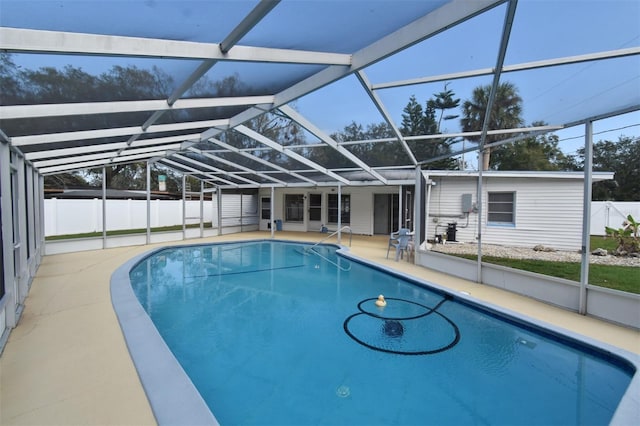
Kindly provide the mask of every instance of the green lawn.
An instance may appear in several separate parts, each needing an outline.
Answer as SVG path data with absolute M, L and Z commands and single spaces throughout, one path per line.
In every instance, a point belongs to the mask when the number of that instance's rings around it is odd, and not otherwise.
M 617 242 L 614 238 L 608 237 L 594 236 L 590 236 L 590 246 L 591 252 L 597 248 L 602 248 L 611 251 L 615 250 L 617 247 Z
M 88 233 L 70 234 L 53 236 L 49 236 L 44 239 L 47 241 L 64 240 L 69 239 L 102 237 L 103 233 L 101 232 L 96 232 L 92 233 Z M 107 231 L 107 236 L 127 235 L 134 234 L 146 234 L 146 228 L 142 228 L 140 229 L 133 229 L 121 230 Z M 182 225 L 178 225 L 174 226 L 160 227 L 151 228 L 151 232 L 159 232 L 178 231 L 182 230 Z M 186 228 L 199 228 L 200 224 L 188 224 Z M 205 224 L 204 223 L 204 228 L 211 228 L 211 223 Z
M 623 266 L 594 264 L 589 264 L 589 283 L 595 285 L 632 293 L 640 294 L 640 268 Z M 566 279 L 578 282 L 580 281 L 580 263 L 562 262 L 557 262 L 529 259 L 514 259 L 483 256 L 483 261 L 489 263 Z M 617 244 L 616 239 L 597 236 L 590 236 L 590 249 L 602 248 L 608 250 L 615 250 Z M 460 257 L 476 260 L 476 255 L 461 255 Z
M 609 265 L 589 264 L 589 283 L 595 285 L 628 292 L 640 294 L 640 268 L 623 266 Z M 581 267 L 580 263 L 561 262 L 557 262 L 527 259 L 516 259 L 500 258 L 488 256 L 482 256 L 484 262 L 495 264 L 566 279 L 578 282 L 580 281 L 580 271 Z M 473 255 L 460 256 L 474 260 L 478 258 Z

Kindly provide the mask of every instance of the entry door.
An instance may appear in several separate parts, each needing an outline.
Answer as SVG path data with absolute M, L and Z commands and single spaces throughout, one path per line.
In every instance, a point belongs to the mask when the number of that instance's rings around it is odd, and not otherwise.
M 260 224 L 260 229 L 271 229 L 272 224 L 271 217 L 271 197 L 262 197 L 261 200 Z M 263 228 L 263 223 L 265 225 Z
M 309 193 L 308 196 L 308 222 L 307 229 L 310 231 L 320 231 L 321 227 L 323 223 L 322 216 L 322 201 L 323 197 L 321 193 Z
M 399 206 L 398 201 L 398 194 L 374 194 L 374 234 L 389 234 L 398 229 L 398 210 Z

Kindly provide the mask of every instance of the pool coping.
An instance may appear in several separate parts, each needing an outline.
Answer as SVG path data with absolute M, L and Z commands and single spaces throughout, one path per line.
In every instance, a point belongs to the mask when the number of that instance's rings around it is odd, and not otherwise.
M 167 246 L 150 250 L 134 257 L 115 270 L 110 280 L 111 299 L 131 357 L 158 424 L 220 425 L 214 415 L 159 333 L 135 295 L 129 279 L 129 271 L 143 259 L 173 246 Z M 584 346 L 603 355 L 615 356 L 626 362 L 635 372 L 611 420 L 609 425 L 623 425 L 634 424 L 640 416 L 640 355 L 625 350 L 589 337 L 476 298 L 462 292 L 457 292 L 432 282 L 398 271 L 392 271 L 379 264 L 352 254 L 348 247 L 337 244 L 326 244 L 339 247 L 338 253 L 349 259 L 362 263 L 415 283 L 450 295 L 466 304 L 504 316 L 518 323 Z M 310 244 L 306 241 L 270 239 L 249 239 L 241 242 L 281 242 Z M 197 243 L 177 246 L 182 248 L 229 243 Z
M 126 344 L 157 423 L 161 425 L 220 425 L 217 420 L 188 376 L 169 348 L 135 295 L 129 277 L 130 270 L 143 259 L 166 248 L 158 248 L 138 255 L 123 264 L 112 274 L 110 283 L 111 301 L 124 336 Z

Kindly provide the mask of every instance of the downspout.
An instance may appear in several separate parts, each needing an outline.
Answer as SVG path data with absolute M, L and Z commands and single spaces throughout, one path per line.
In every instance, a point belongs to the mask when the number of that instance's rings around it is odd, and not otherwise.
M 593 145 L 593 134 L 592 121 L 585 122 L 585 142 L 584 165 L 583 211 L 582 234 L 581 257 L 580 289 L 579 294 L 579 313 L 583 315 L 587 314 L 587 294 L 586 289 L 589 278 L 590 231 L 591 208 L 592 188 L 592 167 Z

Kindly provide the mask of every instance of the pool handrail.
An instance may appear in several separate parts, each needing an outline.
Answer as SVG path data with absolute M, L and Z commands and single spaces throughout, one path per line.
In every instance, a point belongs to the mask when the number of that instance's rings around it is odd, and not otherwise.
M 351 226 L 346 225 L 335 231 L 333 232 L 326 237 L 322 239 L 316 243 L 312 245 L 309 249 L 313 249 L 316 246 L 320 244 L 334 236 L 334 235 L 339 234 L 344 230 L 348 230 L 349 234 L 349 245 L 351 248 L 352 238 L 352 231 L 350 227 Z M 340 237 L 337 242 L 340 243 Z
M 320 253 L 313 249 L 316 245 L 313 246 L 304 250 L 307 252 L 311 252 L 313 253 L 327 262 L 333 265 L 342 271 L 343 271 L 347 272 L 351 270 L 351 264 L 350 262 L 348 267 L 344 267 L 328 258 Z

